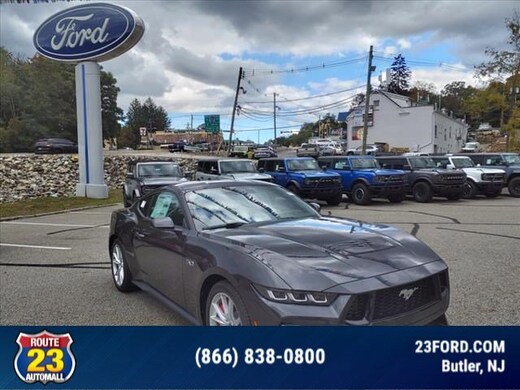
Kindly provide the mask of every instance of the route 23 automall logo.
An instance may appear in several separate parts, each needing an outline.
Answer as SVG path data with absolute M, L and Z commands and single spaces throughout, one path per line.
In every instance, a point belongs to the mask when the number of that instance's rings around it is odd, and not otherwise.
M 69 333 L 56 335 L 45 330 L 37 334 L 32 334 L 20 333 L 16 341 L 19 346 L 19 350 L 14 361 L 14 368 L 19 378 L 26 383 L 31 383 L 40 382 L 44 384 L 51 382 L 60 384 L 65 382 L 70 379 L 74 372 L 76 363 L 70 347 L 73 342 L 72 338 Z

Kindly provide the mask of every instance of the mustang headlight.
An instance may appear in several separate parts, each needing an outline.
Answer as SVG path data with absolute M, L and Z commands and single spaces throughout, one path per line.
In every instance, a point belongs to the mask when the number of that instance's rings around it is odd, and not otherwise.
M 331 304 L 338 294 L 308 291 L 300 291 L 270 288 L 258 285 L 254 285 L 255 290 L 263 297 L 271 301 L 280 303 L 295 304 L 313 305 L 326 306 Z

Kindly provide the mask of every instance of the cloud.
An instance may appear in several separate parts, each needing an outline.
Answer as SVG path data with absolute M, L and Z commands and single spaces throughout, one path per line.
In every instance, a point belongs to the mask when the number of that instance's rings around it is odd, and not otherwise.
M 116 2 L 132 9 L 144 19 L 146 27 L 145 35 L 135 48 L 119 58 L 103 63 L 103 67 L 117 78 L 120 89 L 119 105 L 126 110 L 132 98 L 144 99 L 150 96 L 170 112 L 230 112 L 234 97 L 239 67 L 247 69 L 277 69 L 304 63 L 311 65 L 317 61 L 331 62 L 366 55 L 371 44 L 375 51 L 391 57 L 400 52 L 407 58 L 431 58 L 429 52 L 442 62 L 466 64 L 465 71 L 450 67 L 413 67 L 412 80 L 432 82 L 440 89 L 449 82 L 459 80 L 475 85 L 472 66 L 485 60 L 484 51 L 486 47 L 503 48 L 508 38 L 504 21 L 519 4 L 515 1 L 484 2 L 480 1 L 433 2 L 415 1 L 276 1 L 183 1 L 167 2 L 134 0 Z M 364 81 L 366 65 L 360 62 L 352 72 L 338 66 L 336 75 L 310 76 L 301 75 L 291 81 L 285 74 L 274 74 L 262 77 L 248 73 L 241 83 L 249 92 L 239 99 L 269 99 L 273 92 L 293 99 L 345 89 Z M 32 34 L 45 19 L 58 11 L 81 3 L 56 2 L 32 4 L 0 4 L 0 44 L 8 50 L 31 58 L 35 52 L 32 42 Z M 318 104 L 328 104 L 338 97 L 333 96 Z M 300 106 L 308 107 L 316 102 L 301 101 Z

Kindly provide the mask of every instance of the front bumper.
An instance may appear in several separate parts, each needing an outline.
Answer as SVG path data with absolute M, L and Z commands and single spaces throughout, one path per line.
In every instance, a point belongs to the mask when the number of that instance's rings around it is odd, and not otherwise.
M 254 325 L 278 326 L 283 325 L 310 325 L 359 326 L 382 325 L 428 325 L 434 323 L 437 319 L 445 314 L 449 304 L 449 288 L 446 272 L 431 277 L 446 280 L 437 284 L 434 299 L 405 312 L 393 313 L 387 307 L 382 311 L 391 314 L 386 316 L 377 318 L 376 312 L 382 310 L 375 307 L 388 304 L 387 300 L 376 304 L 373 298 L 368 300 L 362 310 L 355 308 L 353 314 L 353 306 L 357 304 L 360 296 L 343 294 L 339 295 L 329 306 L 287 304 L 270 301 L 260 295 L 253 287 L 249 286 L 247 297 L 249 316 Z M 375 292 L 368 295 L 378 294 Z

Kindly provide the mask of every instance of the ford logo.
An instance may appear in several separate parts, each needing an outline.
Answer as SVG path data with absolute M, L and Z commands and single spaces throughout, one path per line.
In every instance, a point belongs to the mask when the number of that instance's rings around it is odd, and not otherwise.
M 36 49 L 44 56 L 55 60 L 71 62 L 92 61 L 101 62 L 117 57 L 131 48 L 139 41 L 144 32 L 144 21 L 130 9 L 110 4 L 96 3 L 69 8 L 50 17 L 36 30 L 33 39 Z

